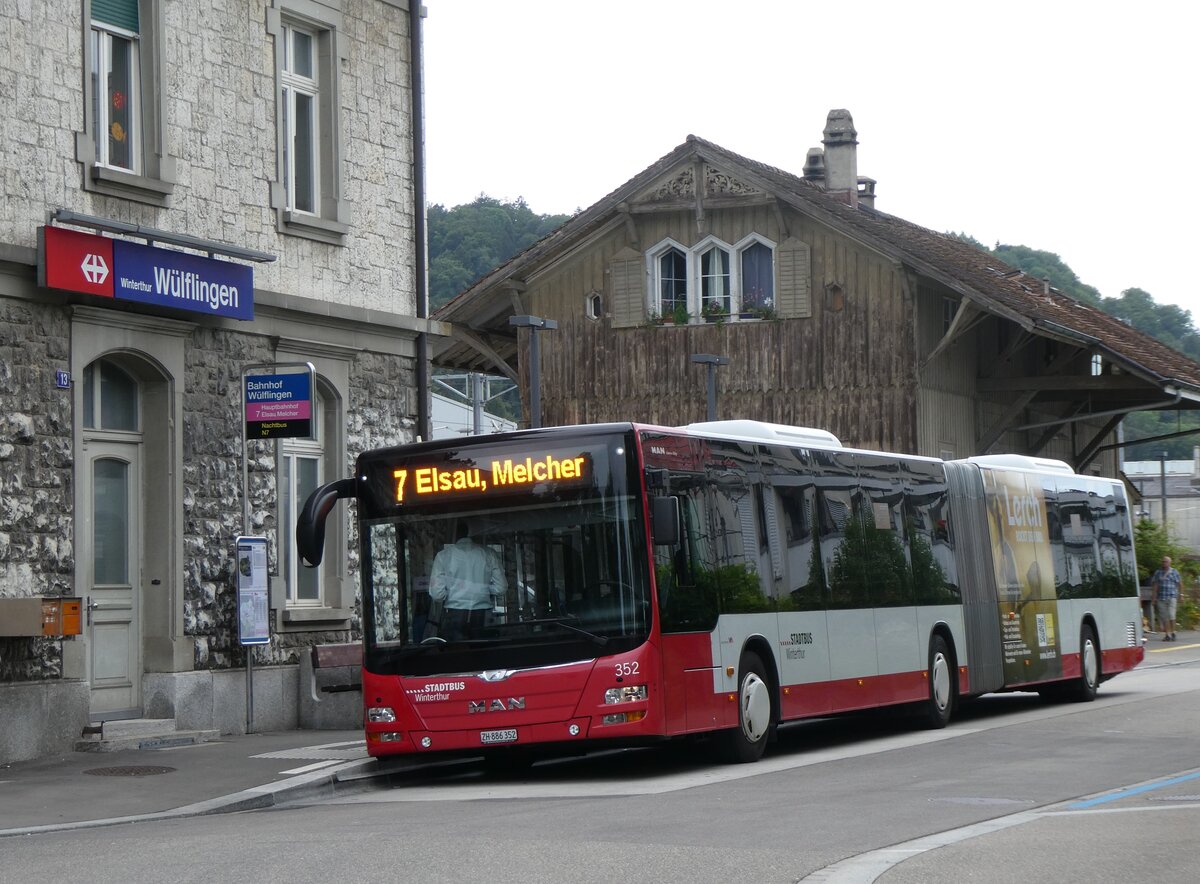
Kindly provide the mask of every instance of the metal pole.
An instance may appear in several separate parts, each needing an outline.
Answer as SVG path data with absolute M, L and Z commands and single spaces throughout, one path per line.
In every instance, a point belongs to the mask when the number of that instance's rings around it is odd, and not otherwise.
M 473 417 L 473 434 L 478 435 L 483 433 L 483 387 L 484 379 L 482 374 L 475 372 L 471 374 L 472 405 Z
M 530 357 L 531 413 L 530 426 L 536 428 L 541 427 L 540 378 L 540 346 L 537 326 L 530 327 Z
M 244 646 L 246 651 L 247 691 L 247 734 L 254 734 L 253 697 L 253 657 L 254 645 L 248 644 Z
M 717 418 L 716 369 L 719 365 L 728 364 L 729 360 L 725 357 L 711 354 L 693 354 L 690 358 L 691 362 L 705 365 L 707 372 L 707 399 L 706 420 L 714 422 Z
M 1167 455 L 1167 451 L 1162 451 L 1160 459 L 1160 495 L 1161 517 L 1161 523 L 1165 531 L 1167 520 L 1167 500 L 1166 477 L 1166 470 L 1165 466 Z
M 707 365 L 707 411 L 706 420 L 715 422 L 717 413 L 716 386 L 716 365 L 711 363 Z
M 412 188 L 415 301 L 417 317 L 423 321 L 429 318 L 427 254 L 426 173 L 423 78 L 423 8 L 421 2 L 409 3 L 410 85 L 413 161 Z M 426 441 L 432 438 L 432 426 L 430 376 L 430 355 L 428 325 L 424 321 L 416 341 L 417 435 Z
M 245 389 L 250 368 L 243 368 L 242 375 L 240 397 L 242 401 L 242 422 L 240 432 L 244 441 L 241 447 L 242 463 L 242 498 L 243 504 L 242 535 L 250 535 L 250 509 L 248 471 L 249 447 L 254 442 L 246 435 L 247 411 Z M 245 644 L 246 656 L 246 688 L 247 716 L 246 733 L 253 733 L 253 676 L 252 647 Z
M 558 328 L 557 321 L 529 315 L 510 316 L 509 321 L 510 326 L 530 329 L 530 405 L 530 427 L 536 428 L 541 426 L 540 379 L 540 345 L 537 332 L 541 329 L 554 330 Z

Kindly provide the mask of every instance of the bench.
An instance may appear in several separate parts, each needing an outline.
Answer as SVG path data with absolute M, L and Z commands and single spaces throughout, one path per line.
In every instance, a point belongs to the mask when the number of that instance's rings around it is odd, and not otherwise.
M 317 686 L 315 681 L 318 670 L 331 670 L 336 667 L 349 667 L 356 670 L 357 680 L 339 684 L 328 684 L 320 687 L 320 692 L 333 693 L 362 690 L 361 673 L 363 658 L 363 649 L 361 643 L 345 643 L 339 644 L 313 645 L 311 650 L 314 690 Z
M 362 672 L 363 648 L 361 643 L 312 645 L 310 654 L 301 656 L 300 669 L 299 723 L 302 728 L 317 729 L 352 729 L 362 726 L 362 703 L 353 693 L 362 691 Z

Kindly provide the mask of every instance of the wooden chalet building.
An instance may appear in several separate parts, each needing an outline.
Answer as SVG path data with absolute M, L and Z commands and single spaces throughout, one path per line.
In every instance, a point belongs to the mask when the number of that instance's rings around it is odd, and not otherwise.
M 857 134 L 848 111 L 830 111 L 821 148 L 810 149 L 801 176 L 765 165 L 694 136 L 538 242 L 477 281 L 434 315 L 453 324 L 454 334 L 435 345 L 434 363 L 519 379 L 527 407 L 529 329 L 510 326 L 512 316 L 529 315 L 557 321 L 557 330 L 539 330 L 542 425 L 631 420 L 677 426 L 706 418 L 706 367 L 690 361 L 695 353 L 729 358 L 717 370 L 718 416 L 826 428 L 848 445 L 953 458 L 995 451 L 1061 458 L 1081 470 L 1115 473 L 1115 429 L 1130 410 L 1200 408 L 1200 365 L 1153 339 L 954 238 L 874 209 L 874 181 L 857 176 Z

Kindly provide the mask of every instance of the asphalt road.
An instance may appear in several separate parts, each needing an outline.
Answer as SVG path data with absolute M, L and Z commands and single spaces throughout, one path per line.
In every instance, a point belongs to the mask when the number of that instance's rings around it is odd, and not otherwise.
M 1165 648 L 1142 667 L 1105 684 L 1094 704 L 1049 705 L 1024 694 L 987 697 L 966 706 L 945 731 L 924 731 L 895 714 L 859 715 L 804 723 L 784 729 L 766 758 L 756 765 L 720 766 L 677 746 L 608 753 L 538 765 L 526 772 L 496 772 L 468 760 L 414 769 L 391 788 L 332 800 L 262 811 L 17 838 L 0 842 L 0 867 L 6 880 L 29 882 L 289 881 L 554 882 L 647 881 L 663 882 L 810 881 L 864 882 L 1153 880 L 1194 882 L 1200 817 L 1200 646 Z

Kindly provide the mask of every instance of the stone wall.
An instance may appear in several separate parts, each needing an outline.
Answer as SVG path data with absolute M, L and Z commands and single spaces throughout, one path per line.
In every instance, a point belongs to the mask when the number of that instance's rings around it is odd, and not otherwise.
M 82 190 L 74 140 L 84 121 L 82 4 L 77 0 L 8 0 L 0 5 L 0 32 L 6 37 L 0 57 L 0 183 L 0 242 L 33 248 L 48 208 L 61 208 L 261 250 L 279 256 L 277 261 L 256 268 L 256 286 L 338 304 L 412 315 L 415 311 L 408 11 L 382 0 L 344 0 L 315 5 L 341 10 L 340 42 L 347 58 L 340 72 L 338 119 L 343 143 L 342 184 L 352 215 L 343 247 L 280 233 L 270 201 L 270 187 L 279 181 L 274 39 L 267 31 L 268 6 L 288 7 L 287 3 L 216 0 L 161 0 L 165 153 L 175 161 L 176 181 L 169 210 Z
M 54 371 L 68 367 L 69 321 L 64 308 L 0 299 L 0 597 L 60 596 L 72 594 L 74 563 L 73 538 L 72 419 L 71 390 L 55 388 Z M 60 677 L 62 668 L 61 645 L 57 640 L 36 638 L 0 638 L 0 682 Z
M 218 329 L 197 329 L 191 336 L 186 354 L 187 390 L 184 399 L 184 632 L 195 641 L 195 670 L 217 670 L 245 666 L 245 650 L 238 642 L 236 611 L 236 581 L 230 553 L 233 538 L 243 533 L 241 489 L 242 418 L 240 389 L 242 366 L 273 362 L 270 338 Z M 347 463 L 343 475 L 350 475 L 356 455 L 367 448 L 398 444 L 412 440 L 415 421 L 411 410 L 414 369 L 411 359 L 362 351 L 351 361 L 350 392 L 345 414 Z M 249 465 L 250 511 L 248 533 L 268 537 L 271 573 L 278 572 L 278 543 L 291 543 L 293 526 L 277 526 L 276 444 L 272 442 L 251 445 Z M 311 644 L 352 640 L 360 637 L 360 601 L 355 593 L 352 630 L 276 633 L 270 645 L 255 649 L 255 665 L 295 664 Z M 357 587 L 357 544 L 353 536 L 349 540 L 349 575 Z M 345 519 L 352 536 L 354 520 Z
M 241 533 L 260 534 L 273 527 L 273 508 L 275 495 L 273 451 L 259 445 L 249 468 L 251 526 L 244 532 L 242 522 L 242 439 L 241 371 L 244 365 L 272 362 L 270 343 L 266 337 L 198 327 L 191 335 L 185 357 L 187 379 L 184 403 L 183 461 L 184 633 L 195 638 L 195 669 L 222 669 L 245 664 L 237 634 L 235 581 L 232 565 L 232 542 Z

